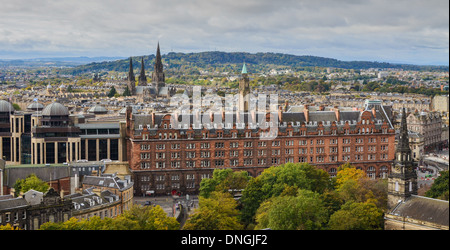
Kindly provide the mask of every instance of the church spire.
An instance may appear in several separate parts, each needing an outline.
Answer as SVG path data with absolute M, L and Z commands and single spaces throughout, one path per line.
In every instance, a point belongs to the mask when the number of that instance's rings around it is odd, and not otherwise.
M 155 61 L 155 71 L 159 72 L 158 73 L 163 71 L 163 67 L 161 55 L 160 50 L 159 42 L 158 41 L 157 48 L 157 49 Z
M 163 71 L 163 67 L 161 55 L 160 50 L 159 42 L 158 42 L 155 60 L 154 69 L 153 73 L 152 74 L 152 87 L 153 85 L 156 89 L 157 93 L 158 93 L 160 88 L 163 87 L 165 87 L 165 75 Z
M 141 63 L 141 69 L 139 79 L 139 85 L 144 86 L 147 84 L 147 79 L 145 74 L 144 61 L 143 57 L 142 56 Z
M 129 67 L 128 79 L 129 81 L 133 80 L 134 82 L 135 78 L 133 70 L 132 58 L 130 56 Z
M 407 126 L 407 117 L 406 112 L 404 107 L 402 111 L 400 130 L 398 142 L 396 150 L 396 154 L 401 153 L 405 155 L 405 156 L 409 154 L 408 161 L 411 156 L 411 150 L 409 144 L 409 138 Z
M 129 90 L 131 95 L 135 95 L 136 94 L 135 81 L 135 76 L 133 70 L 132 58 L 130 57 L 129 67 L 128 80 L 127 86 Z
M 391 172 L 388 178 L 388 208 L 393 209 L 397 205 L 399 201 L 404 201 L 412 195 L 417 195 L 417 173 L 414 171 L 417 167 L 417 162 L 414 161 L 411 154 L 411 150 L 409 144 L 409 139 L 407 126 L 406 111 L 403 107 L 398 141 L 395 153 L 395 158 L 392 164 Z

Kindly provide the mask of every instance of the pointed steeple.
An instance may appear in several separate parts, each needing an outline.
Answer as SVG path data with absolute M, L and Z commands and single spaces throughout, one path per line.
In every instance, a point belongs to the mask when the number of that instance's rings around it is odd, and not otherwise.
M 144 64 L 144 60 L 142 56 L 141 63 L 141 68 L 140 75 L 138 81 L 139 79 L 139 85 L 142 86 L 143 86 L 147 85 L 147 79 L 145 73 Z
M 152 85 L 155 89 L 156 87 L 157 94 L 161 87 L 165 87 L 165 75 L 163 71 L 163 67 L 161 55 L 160 50 L 159 42 L 158 42 L 156 55 L 155 59 L 154 70 L 152 74 Z
M 245 63 L 246 62 L 244 62 L 241 74 L 247 74 L 247 69 Z
M 157 48 L 157 49 L 155 61 L 155 71 L 157 72 L 161 72 L 163 71 L 163 67 L 161 55 L 160 50 L 159 42 L 158 41 Z
M 128 76 L 128 81 L 127 86 L 129 90 L 131 95 L 135 95 L 136 93 L 135 77 L 133 69 L 132 58 L 130 57 L 129 71 Z
M 403 107 L 398 141 L 395 153 L 395 158 L 392 164 L 392 170 L 388 178 L 388 207 L 391 211 L 399 202 L 404 201 L 412 195 L 417 195 L 418 186 L 417 185 L 417 174 L 415 171 L 418 165 L 413 159 L 411 155 L 411 150 L 409 146 L 409 139 L 407 126 L 406 111 Z
M 399 137 L 397 146 L 396 151 L 396 153 L 403 153 L 403 154 L 411 156 L 411 150 L 409 144 L 409 138 L 407 126 L 407 117 L 405 108 L 402 109 L 402 114 L 401 121 Z
M 131 81 L 135 81 L 135 78 L 133 70 L 132 58 L 130 57 L 129 67 L 128 80 Z

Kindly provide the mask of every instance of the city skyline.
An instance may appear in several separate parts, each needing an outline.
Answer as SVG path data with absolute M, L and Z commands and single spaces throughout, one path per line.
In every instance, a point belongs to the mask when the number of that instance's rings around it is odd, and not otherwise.
M 308 55 L 332 58 L 344 61 L 371 61 L 425 65 L 449 65 L 449 2 L 444 0 L 422 1 L 325 1 L 260 1 L 182 1 L 174 0 L 169 2 L 157 0 L 145 1 L 138 0 L 126 1 L 77 1 L 55 2 L 45 0 L 31 1 L 27 0 L 11 1 L 2 1 L 0 28 L 0 59 L 23 59 L 49 57 L 64 57 L 95 56 L 126 57 L 152 54 L 158 41 L 162 44 L 161 51 L 163 55 L 172 51 L 185 53 L 209 51 L 242 52 L 271 52 L 298 55 Z

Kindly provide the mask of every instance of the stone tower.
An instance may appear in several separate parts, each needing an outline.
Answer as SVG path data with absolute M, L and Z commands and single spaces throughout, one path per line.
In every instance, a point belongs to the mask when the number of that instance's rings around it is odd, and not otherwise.
M 132 95 L 136 95 L 136 91 L 135 76 L 133 71 L 132 58 L 130 57 L 129 71 L 128 76 L 128 80 L 127 85 L 129 90 L 131 94 Z
M 392 210 L 400 201 L 404 201 L 412 195 L 417 195 L 417 176 L 415 169 L 417 166 L 417 162 L 414 162 L 411 154 L 411 150 L 409 144 L 409 139 L 407 127 L 405 107 L 403 108 L 399 138 L 395 154 L 395 158 L 393 163 L 391 173 L 388 179 L 388 209 Z
M 250 91 L 249 80 L 245 63 L 244 62 L 241 74 L 242 76 L 239 83 L 239 112 L 249 112 L 250 96 Z
M 159 42 L 158 41 L 156 57 L 155 59 L 154 70 L 152 74 L 152 85 L 158 92 L 161 87 L 165 87 L 165 75 L 163 71 L 163 66 L 161 58 Z
M 141 86 L 146 86 L 147 84 L 147 79 L 145 73 L 144 63 L 144 59 L 142 57 L 141 62 L 141 69 L 140 74 L 138 80 L 138 85 Z

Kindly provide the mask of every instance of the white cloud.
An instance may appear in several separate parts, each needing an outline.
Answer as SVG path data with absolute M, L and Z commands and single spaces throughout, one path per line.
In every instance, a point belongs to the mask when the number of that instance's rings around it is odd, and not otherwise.
M 45 53 L 52 54 L 126 56 L 133 55 L 154 54 L 157 40 L 160 40 L 163 53 L 171 50 L 185 52 L 214 50 L 259 52 L 266 51 L 324 56 L 345 60 L 370 60 L 407 61 L 413 63 L 440 62 L 448 65 L 449 23 L 449 0 L 398 0 L 394 1 L 382 0 L 284 0 L 280 1 L 266 0 L 188 0 L 79 0 L 75 1 L 25 0 L 0 0 L 0 58 L 10 55 Z

